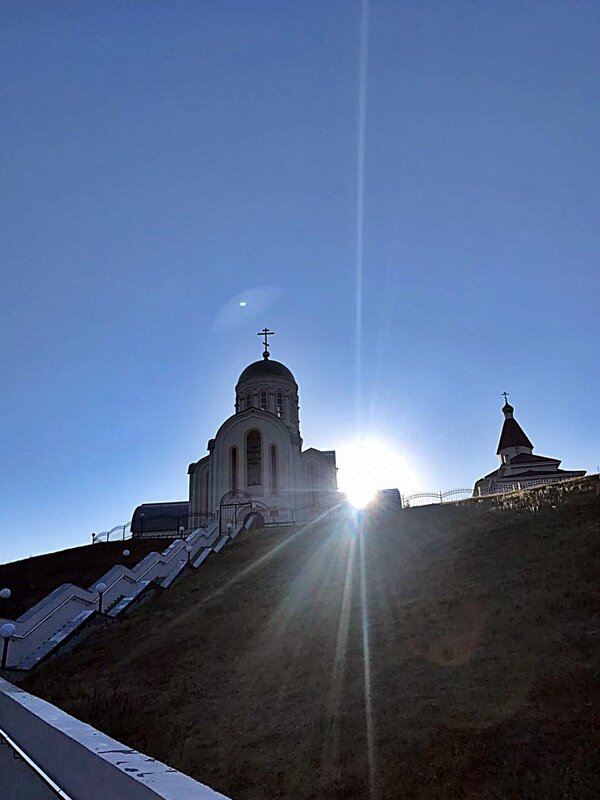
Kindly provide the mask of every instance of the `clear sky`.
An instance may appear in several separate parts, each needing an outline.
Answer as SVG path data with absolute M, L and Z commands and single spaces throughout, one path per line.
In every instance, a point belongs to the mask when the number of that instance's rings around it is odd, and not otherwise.
M 262 353 L 256 330 L 273 328 L 272 355 L 292 368 L 300 387 L 302 433 L 307 447 L 340 448 L 358 432 L 386 441 L 407 467 L 399 487 L 445 489 L 469 485 L 494 467 L 505 389 L 538 453 L 563 458 L 563 467 L 595 470 L 600 460 L 598 341 L 599 260 L 600 8 L 597 2 L 475 2 L 371 0 L 365 104 L 361 391 L 357 398 L 356 302 L 360 1 L 344 0 L 57 2 L 3 1 L 1 14 L 0 213 L 2 279 L 0 433 L 0 561 L 89 541 L 89 534 L 126 521 L 139 502 L 187 499 L 187 465 L 205 454 L 206 442 L 233 409 L 233 389 L 241 369 Z

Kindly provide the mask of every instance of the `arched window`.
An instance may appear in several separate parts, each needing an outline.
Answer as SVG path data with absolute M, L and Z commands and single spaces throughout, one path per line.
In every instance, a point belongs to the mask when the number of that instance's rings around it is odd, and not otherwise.
M 258 430 L 250 430 L 246 437 L 246 482 L 248 487 L 253 486 L 262 486 L 262 446 L 261 435 Z
M 267 412 L 268 408 L 267 393 L 266 391 L 261 391 L 260 394 L 260 409 Z
M 240 412 L 244 410 L 244 398 L 240 397 L 238 400 L 238 411 Z
M 277 392 L 276 397 L 277 414 L 280 418 L 284 418 L 284 411 L 283 392 Z
M 206 467 L 203 477 L 204 491 L 203 490 L 204 495 L 203 500 L 204 512 L 207 513 L 209 512 L 209 471 Z
M 251 394 L 247 394 L 246 399 L 246 409 L 248 409 L 252 407 L 252 398 Z
M 232 447 L 230 451 L 230 469 L 229 486 L 231 491 L 237 490 L 238 486 L 238 447 Z
M 270 448 L 270 467 L 271 489 L 271 494 L 278 494 L 278 468 L 277 449 L 276 445 L 272 444 Z

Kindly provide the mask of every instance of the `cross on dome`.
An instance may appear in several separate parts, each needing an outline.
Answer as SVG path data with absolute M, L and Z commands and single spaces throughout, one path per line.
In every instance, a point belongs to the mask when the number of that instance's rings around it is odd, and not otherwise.
M 274 335 L 275 332 L 269 330 L 268 327 L 266 327 L 256 334 L 260 336 L 264 336 L 264 340 L 263 344 L 265 349 L 264 348 L 263 357 L 264 359 L 268 359 L 270 357 L 268 336 Z

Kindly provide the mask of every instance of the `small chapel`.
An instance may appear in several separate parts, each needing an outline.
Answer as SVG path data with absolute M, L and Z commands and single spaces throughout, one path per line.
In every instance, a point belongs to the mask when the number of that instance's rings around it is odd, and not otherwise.
M 284 524 L 304 521 L 334 501 L 337 493 L 337 471 L 335 450 L 304 449 L 300 431 L 298 383 L 288 366 L 271 358 L 269 337 L 275 333 L 266 328 L 257 335 L 262 335 L 264 348 L 261 359 L 250 364 L 241 372 L 235 385 L 235 413 L 227 418 L 207 444 L 207 454 L 189 465 L 189 497 L 187 501 L 142 504 L 134 510 L 131 529 L 133 536 L 152 535 L 199 527 L 215 515 L 228 516 L 237 524 L 241 513 L 259 513 L 265 524 Z
M 560 468 L 561 460 L 533 454 L 534 446 L 514 416 L 514 407 L 508 403 L 508 394 L 504 393 L 505 403 L 502 409 L 504 419 L 497 451 L 500 462 L 499 467 L 476 482 L 473 493 L 474 496 L 499 492 L 507 492 L 536 485 L 552 483 L 570 478 L 581 477 L 587 473 L 583 470 L 565 470 Z

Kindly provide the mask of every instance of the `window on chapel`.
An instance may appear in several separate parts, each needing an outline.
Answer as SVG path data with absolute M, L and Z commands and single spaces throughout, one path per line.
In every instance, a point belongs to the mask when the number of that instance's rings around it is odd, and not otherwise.
M 270 457 L 271 465 L 270 463 L 271 483 L 271 494 L 278 494 L 278 472 L 277 449 L 276 445 L 271 445 L 270 450 Z
M 277 411 L 277 415 L 281 418 L 283 418 L 284 414 L 283 396 L 282 392 L 277 392 L 276 399 Z
M 260 431 L 253 430 L 248 432 L 246 439 L 246 468 L 247 486 L 258 486 L 262 485 L 262 444 Z
M 237 447 L 232 447 L 230 453 L 230 477 L 229 484 L 230 490 L 235 491 L 238 487 L 237 477 L 238 473 L 238 451 Z
M 265 391 L 261 391 L 260 394 L 260 406 L 261 410 L 266 411 L 268 410 L 267 392 Z

